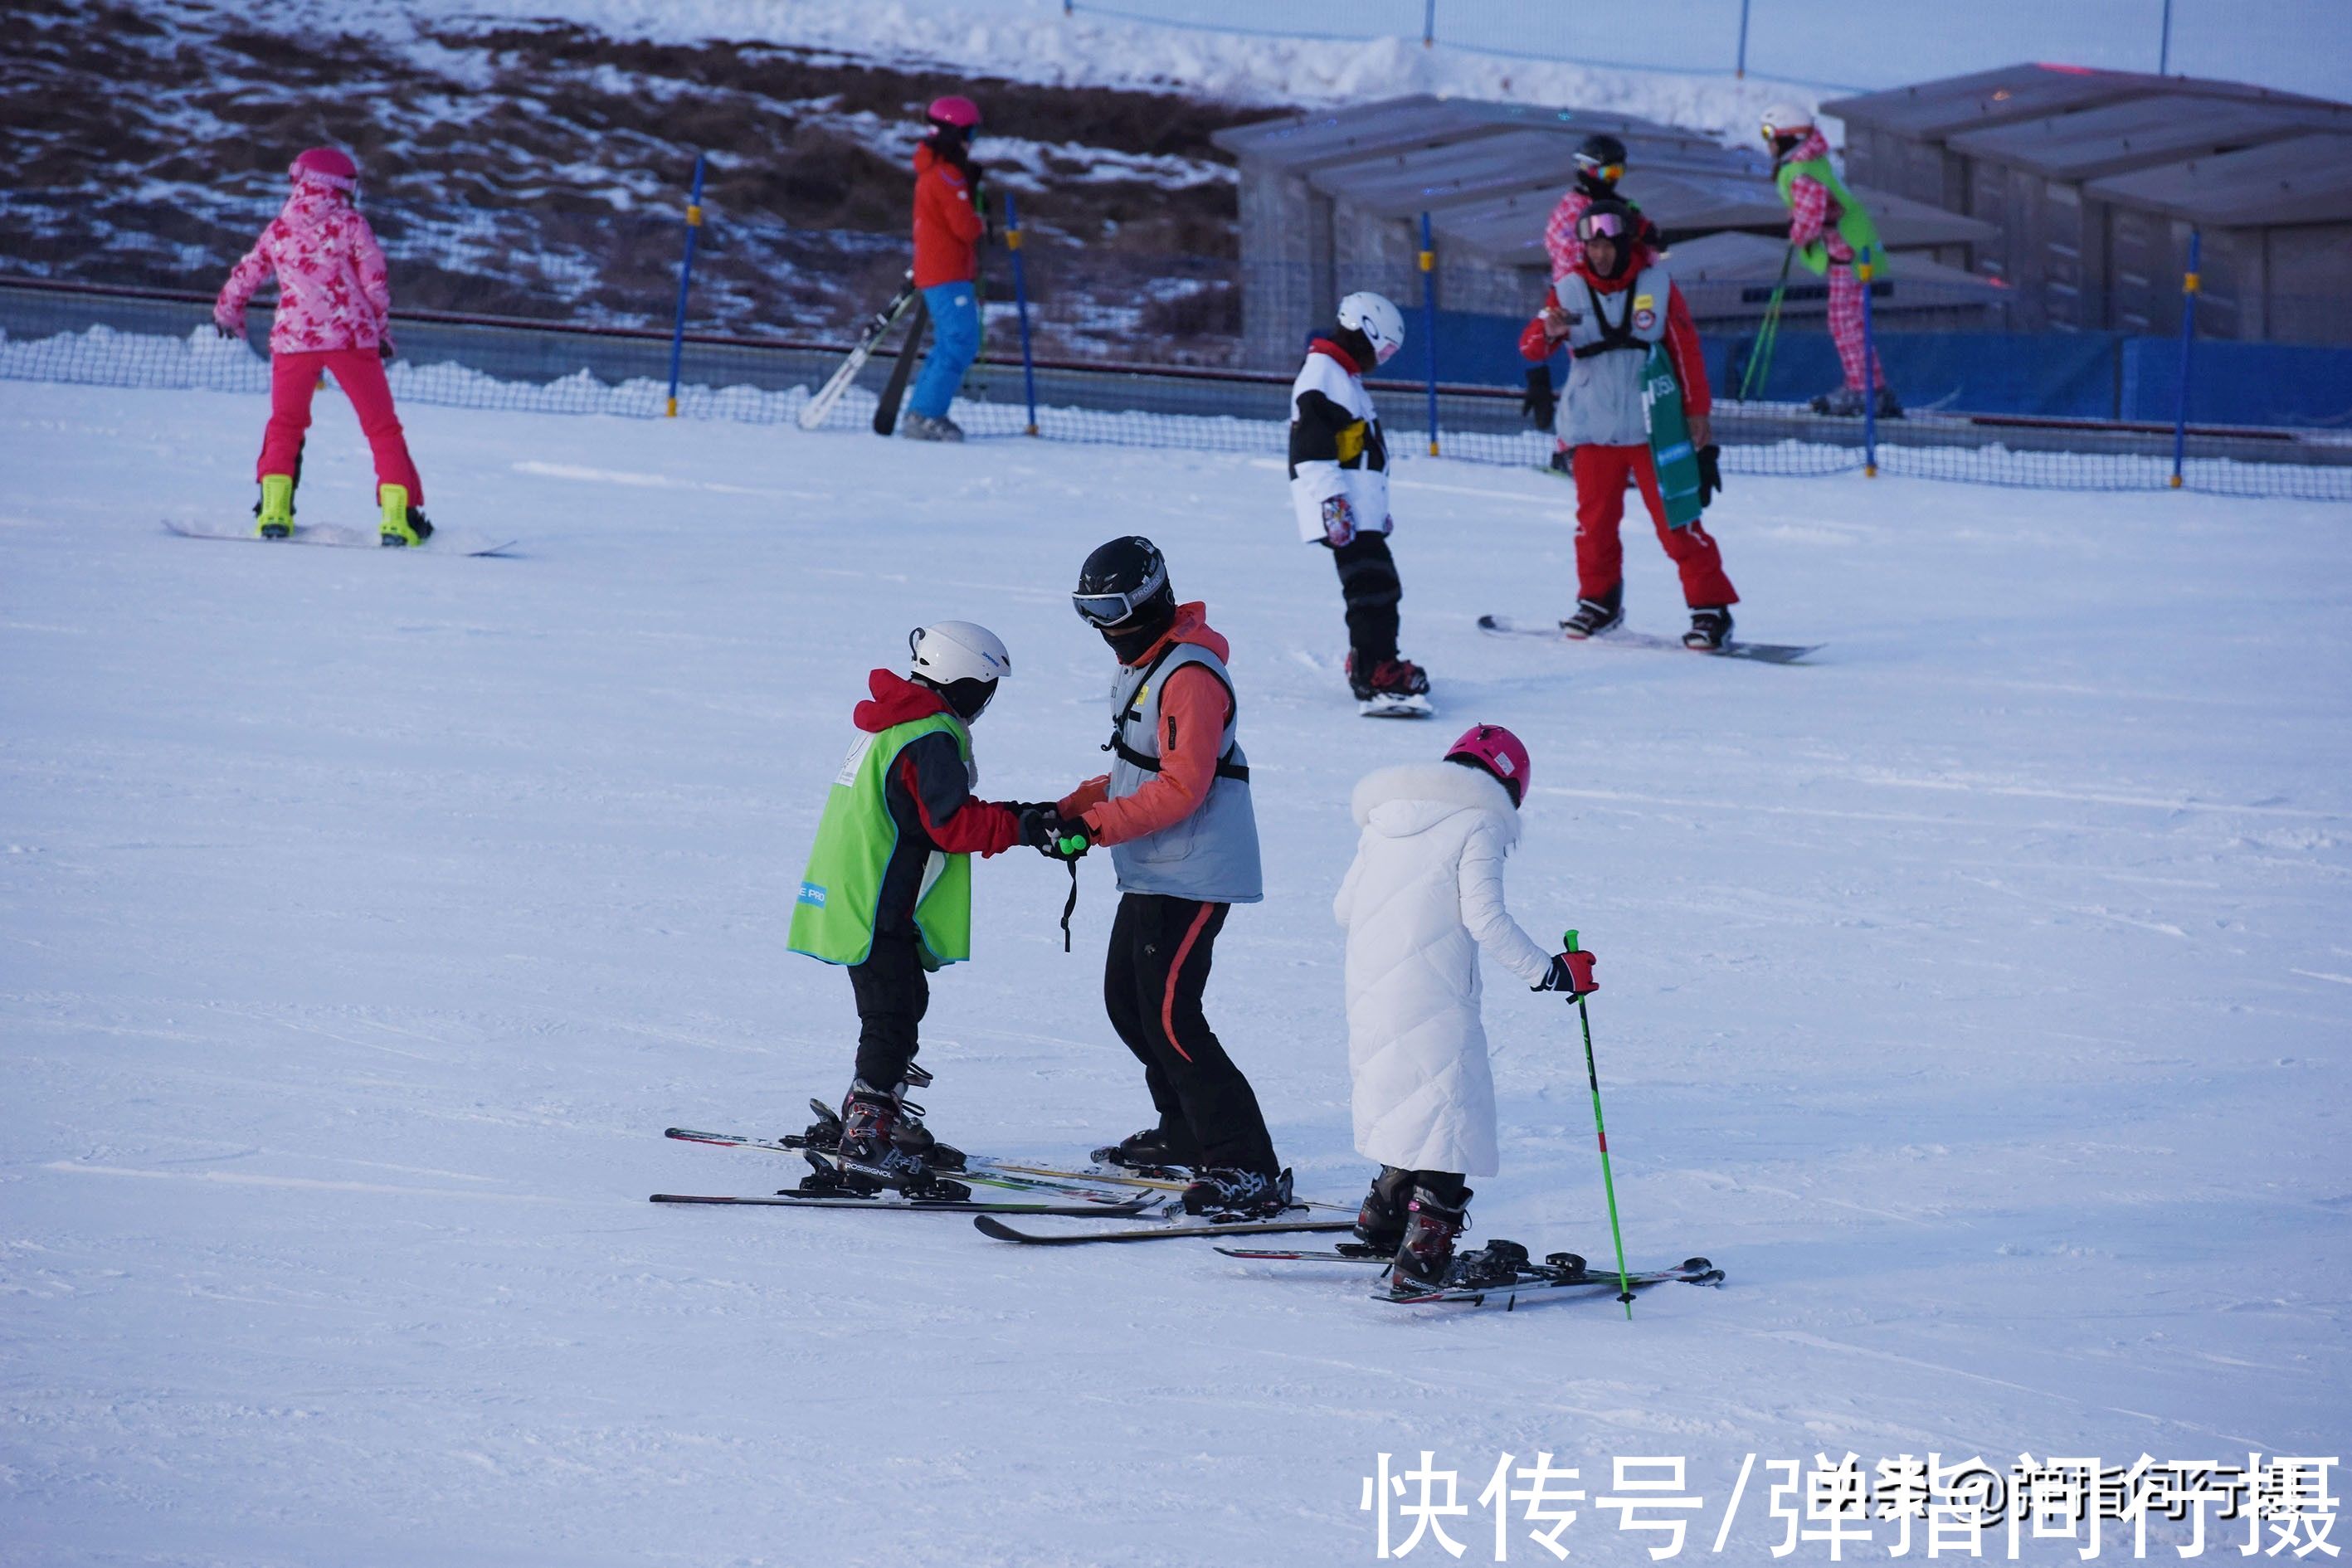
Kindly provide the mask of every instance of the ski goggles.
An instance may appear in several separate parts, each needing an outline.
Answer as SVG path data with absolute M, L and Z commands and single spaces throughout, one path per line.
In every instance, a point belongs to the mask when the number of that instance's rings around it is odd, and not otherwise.
M 1625 167 L 1622 162 L 1604 163 L 1588 154 L 1579 153 L 1575 159 L 1581 172 L 1593 174 L 1608 184 L 1614 184 L 1623 178 Z
M 1163 592 L 1168 584 L 1164 563 L 1156 565 L 1144 582 L 1134 589 L 1124 593 L 1100 594 L 1073 593 L 1073 605 L 1080 617 L 1099 630 L 1125 622 L 1138 608 Z
M 1625 226 L 1620 215 L 1612 212 L 1588 212 L 1580 220 L 1578 226 L 1579 237 L 1587 240 L 1597 237 L 1621 239 L 1624 237 Z

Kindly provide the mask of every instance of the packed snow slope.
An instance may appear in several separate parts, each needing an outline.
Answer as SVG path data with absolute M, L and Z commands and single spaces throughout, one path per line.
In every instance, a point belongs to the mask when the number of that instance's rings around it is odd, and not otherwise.
M 1371 1561 L 1360 1478 L 1432 1449 L 1474 1499 L 1500 1453 L 1554 1452 L 1599 1497 L 1613 1456 L 1686 1456 L 1704 1552 L 1746 1454 L 1759 1466 L 1720 1562 L 1769 1562 L 1763 1460 L 1828 1454 L 2194 1458 L 2345 1451 L 2352 1003 L 2352 537 L 2343 508 L 2179 496 L 2102 498 L 1899 481 L 1738 479 L 1716 513 L 1748 636 L 1828 644 L 1809 668 L 1482 637 L 1475 613 L 1558 614 L 1572 595 L 1566 488 L 1549 476 L 1408 460 L 1396 490 L 1408 649 L 1434 671 L 1439 721 L 1367 723 L 1345 699 L 1329 563 L 1293 540 L 1279 467 L 1248 458 L 1004 441 L 946 449 L 724 424 L 407 410 L 435 516 L 523 536 L 516 558 L 465 560 L 178 539 L 163 514 L 243 515 L 264 406 L 249 396 L 0 384 L 0 1531 L 10 1564 L 1249 1564 Z M 1036 798 L 1097 769 L 1109 663 L 1064 596 L 1084 552 L 1122 530 L 1150 532 L 1233 641 L 1271 892 L 1230 920 L 1207 1000 L 1308 1194 L 1352 1204 L 1369 1172 L 1350 1148 L 1335 891 L 1352 850 L 1351 784 L 1487 719 L 1528 739 L 1537 773 L 1510 898 L 1535 931 L 1576 925 L 1601 960 L 1591 1015 L 1628 1248 L 1636 1264 L 1711 1256 L 1729 1283 L 1523 1307 L 1408 1310 L 1370 1300 L 1360 1268 L 1236 1263 L 1198 1241 L 1048 1251 L 985 1241 L 958 1216 L 655 1208 L 651 1191 L 762 1193 L 793 1179 L 783 1159 L 665 1142 L 669 1122 L 784 1132 L 845 1086 L 854 1022 L 843 975 L 783 950 L 802 861 L 869 666 L 898 662 L 918 621 L 971 616 L 1005 636 L 1018 670 L 976 733 L 985 793 Z M 969 1148 L 1066 1160 L 1149 1120 L 1137 1068 L 1104 1025 L 1097 973 L 1115 898 L 1106 863 L 1086 862 L 1074 954 L 1061 952 L 1062 871 L 1022 851 L 978 867 L 980 952 L 938 979 L 926 1049 L 934 1125 Z M 1607 1257 L 1610 1244 L 1573 1014 L 1490 975 L 1505 1170 L 1476 1184 L 1475 1234 Z M 364 516 L 366 462 L 347 408 L 323 396 L 299 505 L 314 521 Z M 1633 624 L 1671 632 L 1680 610 L 1654 542 L 1628 537 Z M 1591 1503 L 1564 1539 L 1591 1563 L 1648 1560 Z M 1488 1562 L 1486 1513 L 1451 1524 Z

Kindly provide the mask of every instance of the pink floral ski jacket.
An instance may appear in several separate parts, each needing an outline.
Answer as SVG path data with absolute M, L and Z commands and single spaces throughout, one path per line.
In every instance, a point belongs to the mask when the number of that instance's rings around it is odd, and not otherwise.
M 386 261 L 369 224 L 339 190 L 299 175 L 284 207 L 230 274 L 215 304 L 215 321 L 226 331 L 242 336 L 247 303 L 265 279 L 274 272 L 279 283 L 279 300 L 269 340 L 272 353 L 284 353 L 376 347 L 386 335 L 390 300 Z

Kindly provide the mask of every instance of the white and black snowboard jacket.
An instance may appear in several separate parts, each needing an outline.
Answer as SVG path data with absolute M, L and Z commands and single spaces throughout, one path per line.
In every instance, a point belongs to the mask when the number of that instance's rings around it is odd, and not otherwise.
M 1386 448 L 1381 425 L 1355 358 L 1330 339 L 1316 338 L 1293 384 L 1289 449 L 1290 492 L 1301 540 L 1316 543 L 1327 539 L 1322 508 L 1328 498 L 1344 495 L 1350 503 L 1360 535 L 1391 531 Z

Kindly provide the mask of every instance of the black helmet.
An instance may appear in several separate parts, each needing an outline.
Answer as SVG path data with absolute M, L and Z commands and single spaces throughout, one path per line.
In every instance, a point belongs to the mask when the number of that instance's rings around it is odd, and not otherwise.
M 1594 175 L 1610 184 L 1622 176 L 1628 156 L 1625 145 L 1620 138 L 1611 133 L 1598 132 L 1585 138 L 1577 151 L 1576 157 L 1580 172 Z M 1617 172 L 1613 174 L 1604 172 L 1612 168 Z
M 1140 536 L 1127 536 L 1106 542 L 1087 557 L 1072 598 L 1078 616 L 1098 630 L 1124 624 L 1140 609 L 1174 601 L 1164 560 L 1154 542 Z

